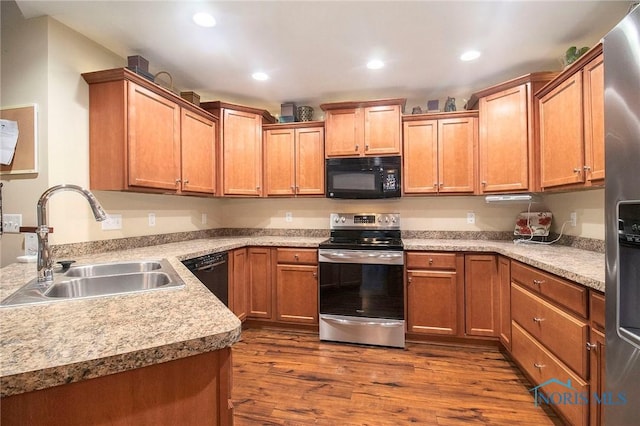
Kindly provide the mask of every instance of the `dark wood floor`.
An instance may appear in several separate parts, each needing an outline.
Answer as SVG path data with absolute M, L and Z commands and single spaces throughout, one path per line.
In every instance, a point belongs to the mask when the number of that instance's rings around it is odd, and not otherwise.
M 469 347 L 408 343 L 405 350 L 320 342 L 317 334 L 267 329 L 250 329 L 243 331 L 242 340 L 233 346 L 233 400 L 235 408 L 235 425 L 397 425 L 413 423 L 425 425 L 489 424 L 494 425 L 562 425 L 558 418 L 534 405 L 530 384 L 511 362 L 495 348 Z

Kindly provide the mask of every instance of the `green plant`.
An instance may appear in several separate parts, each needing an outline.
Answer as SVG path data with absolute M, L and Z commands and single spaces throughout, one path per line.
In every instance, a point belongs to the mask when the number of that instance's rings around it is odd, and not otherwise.
M 570 46 L 572 47 L 568 48 L 566 52 L 564 57 L 565 63 L 565 65 L 568 65 L 576 61 L 578 58 L 589 50 L 589 48 L 585 46 L 579 49 L 575 46 Z

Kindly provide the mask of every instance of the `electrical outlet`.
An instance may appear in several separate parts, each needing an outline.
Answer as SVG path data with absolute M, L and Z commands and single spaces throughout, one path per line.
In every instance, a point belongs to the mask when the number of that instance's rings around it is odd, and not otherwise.
M 149 213 L 148 216 L 148 226 L 150 227 L 154 227 L 156 224 L 156 217 L 155 213 Z
M 467 224 L 475 224 L 475 213 L 473 212 L 468 212 L 467 215 Z
M 577 213 L 575 212 L 571 212 L 570 215 L 570 223 L 572 227 L 576 227 L 577 225 Z
M 293 220 L 292 212 L 286 212 L 285 215 L 285 222 L 292 222 Z
M 207 213 L 202 213 L 201 216 L 201 223 L 204 224 L 202 225 L 207 224 Z
M 103 230 L 115 230 L 122 229 L 122 215 L 118 214 L 108 214 L 107 219 L 101 222 L 102 231 Z

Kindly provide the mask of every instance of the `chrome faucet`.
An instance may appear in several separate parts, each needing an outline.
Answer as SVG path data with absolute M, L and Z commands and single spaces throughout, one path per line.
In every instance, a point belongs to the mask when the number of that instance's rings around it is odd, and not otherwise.
M 48 240 L 49 228 L 47 224 L 47 213 L 46 206 L 49 199 L 53 194 L 62 191 L 74 191 L 79 193 L 85 197 L 89 203 L 93 212 L 96 221 L 102 221 L 107 218 L 107 214 L 93 194 L 88 190 L 76 185 L 66 184 L 51 187 L 44 192 L 39 199 L 37 205 L 37 227 L 36 231 L 38 238 L 38 251 L 37 260 L 38 282 L 46 284 L 53 281 L 53 275 L 52 260 Z

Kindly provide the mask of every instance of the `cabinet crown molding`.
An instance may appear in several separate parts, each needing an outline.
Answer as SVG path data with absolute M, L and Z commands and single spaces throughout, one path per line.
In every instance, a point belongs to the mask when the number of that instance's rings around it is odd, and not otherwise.
M 393 99 L 384 99 L 368 101 L 351 101 L 328 103 L 321 104 L 320 108 L 324 111 L 342 109 L 382 106 L 399 105 L 401 106 L 401 111 L 403 111 L 406 104 L 406 98 L 395 98 Z

